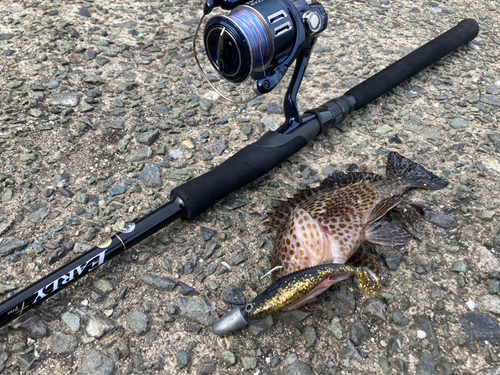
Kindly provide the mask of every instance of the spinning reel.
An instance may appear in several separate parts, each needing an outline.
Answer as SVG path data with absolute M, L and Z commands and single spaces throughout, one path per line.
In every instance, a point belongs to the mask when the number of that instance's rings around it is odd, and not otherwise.
M 304 74 L 310 54 L 317 37 L 327 26 L 327 15 L 322 5 L 313 0 L 207 0 L 204 7 L 204 14 L 199 23 L 195 33 L 195 41 L 204 17 L 218 7 L 231 12 L 226 16 L 220 15 L 212 17 L 205 26 L 203 36 L 204 47 L 208 58 L 215 71 L 224 79 L 235 84 L 240 84 L 254 79 L 253 89 L 257 95 L 265 94 L 273 90 L 283 78 L 291 64 L 296 60 L 294 72 L 285 98 L 284 105 L 287 127 L 300 124 L 301 120 L 296 103 L 296 96 Z M 203 71 L 196 55 L 196 46 L 194 46 L 195 58 L 207 81 L 218 94 L 230 101 L 234 101 L 221 94 Z

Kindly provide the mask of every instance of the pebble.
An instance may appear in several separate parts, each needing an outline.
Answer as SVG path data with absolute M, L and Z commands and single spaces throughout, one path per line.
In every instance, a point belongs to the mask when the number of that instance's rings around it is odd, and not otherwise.
M 28 311 L 22 315 L 16 320 L 12 326 L 12 328 L 16 329 L 20 329 L 24 331 L 32 338 L 36 339 L 44 337 L 49 336 L 49 332 L 48 328 L 46 324 L 39 315 L 32 311 Z
M 19 251 L 25 248 L 28 244 L 25 240 L 14 238 L 0 245 L 0 256 L 6 256 L 18 251 Z
M 140 143 L 146 144 L 146 145 L 150 146 L 155 142 L 157 141 L 160 135 L 160 134 L 159 130 L 154 130 L 145 132 L 140 134 L 141 135 L 136 136 L 136 140 Z
M 91 18 L 91 14 L 87 8 L 82 7 L 82 8 L 79 9 L 78 14 L 82 16 L 87 18 Z
M 363 322 L 359 320 L 352 325 L 351 330 L 351 339 L 354 344 L 354 345 L 358 346 L 365 342 L 371 338 L 371 335 L 369 327 Z
M 258 336 L 265 332 L 271 327 L 274 325 L 274 322 L 271 314 L 265 318 L 258 320 L 250 320 L 249 323 L 248 329 L 254 336 Z
M 59 81 L 55 80 L 50 80 L 47 84 L 47 88 L 50 89 L 55 89 L 59 87 Z
M 489 133 L 488 135 L 488 139 L 493 143 L 494 147 L 498 150 L 500 150 L 500 133 Z
M 484 246 L 477 246 L 471 254 L 475 262 L 477 269 L 488 274 L 496 272 L 500 270 L 500 262 L 494 254 Z M 496 247 L 496 245 L 494 239 L 494 243 Z M 500 235 L 499 238 L 500 241 Z
M 461 272 L 465 273 L 467 270 L 465 263 L 464 264 L 463 260 L 456 260 L 452 266 L 451 271 L 454 272 Z
M 105 82 L 100 76 L 96 75 L 87 75 L 82 78 L 83 82 L 88 84 L 97 85 L 104 84 Z
M 243 253 L 238 253 L 231 258 L 231 263 L 232 261 L 233 265 L 237 265 L 243 263 L 245 261 L 245 257 Z
M 224 290 L 222 294 L 222 297 L 223 301 L 234 304 L 238 305 L 242 305 L 246 304 L 246 299 L 240 289 L 233 285 L 228 285 Z
M 133 150 L 129 156 L 127 157 L 127 161 L 130 162 L 140 162 L 145 161 L 151 158 L 152 154 L 152 150 L 149 148 L 143 148 L 141 149 Z
M 89 375 L 112 375 L 114 372 L 114 361 L 109 357 L 98 351 L 94 349 L 90 349 L 85 352 L 82 361 L 78 367 L 77 372 L 78 374 Z
M 184 350 L 179 350 L 177 353 L 177 362 L 180 368 L 187 366 L 190 358 L 189 359 L 189 354 Z
M 221 139 L 214 141 L 212 145 L 212 152 L 217 155 L 220 156 L 227 148 L 228 144 L 226 140 L 224 139 Z
M 441 288 L 437 285 L 433 284 L 431 287 L 431 292 L 430 294 L 432 299 L 440 298 L 444 298 L 445 296 Z
M 402 352 L 403 342 L 403 336 L 399 333 L 397 336 L 389 338 L 387 345 L 387 353 L 389 356 L 393 354 L 400 353 Z
M 206 241 L 207 241 L 211 240 L 214 234 L 214 231 L 208 228 L 202 226 L 201 228 L 200 226 L 200 231 L 203 239 Z M 215 247 L 212 251 L 212 254 L 214 249 L 215 251 Z M 220 248 L 220 243 L 219 246 Z M 205 258 L 204 256 L 203 258 Z
M 268 114 L 277 114 L 279 115 L 284 114 L 284 107 L 276 103 L 271 102 L 269 103 L 268 104 L 266 109 Z
M 420 360 L 419 367 L 417 368 L 416 375 L 434 375 L 436 374 L 435 367 L 435 362 L 434 358 L 431 353 L 427 351 L 423 351 L 421 355 Z
M 209 111 L 212 106 L 212 101 L 209 99 L 201 99 L 199 102 L 200 107 L 205 111 Z
M 244 196 L 243 198 L 237 197 L 231 197 L 225 201 L 223 205 L 228 208 L 232 210 L 245 206 L 247 204 L 247 200 Z
M 244 369 L 247 370 L 253 369 L 257 367 L 257 358 L 252 356 L 244 355 L 240 358 Z
M 62 319 L 73 332 L 76 332 L 80 330 L 81 326 L 80 321 L 80 317 L 70 312 L 65 312 L 61 317 Z
M 141 276 L 141 280 L 148 285 L 152 286 L 154 289 L 159 290 L 164 290 L 170 292 L 174 290 L 175 286 L 177 286 L 177 282 L 169 278 L 161 278 L 151 274 L 142 274 Z
M 461 326 L 465 331 L 470 339 L 475 340 L 481 341 L 486 340 L 490 342 L 495 342 L 500 340 L 500 329 L 496 322 L 489 316 L 485 314 L 477 313 L 469 313 L 459 320 Z
M 93 50 L 87 50 L 84 55 L 84 59 L 88 61 L 95 59 L 97 57 L 97 53 Z
M 0 36 L 0 41 L 6 41 L 14 37 L 15 36 L 14 34 L 6 33 L 1 33 Z
M 267 116 L 263 116 L 261 119 L 261 122 L 265 125 L 271 130 L 274 131 L 278 129 L 279 128 L 279 124 L 271 117 Z
M 339 340 L 343 338 L 343 336 L 342 325 L 339 317 L 337 316 L 335 316 L 332 320 L 328 327 L 328 330 Z
M 205 326 L 211 326 L 218 320 L 219 316 L 213 309 L 211 305 L 207 303 L 205 299 L 201 298 L 195 298 L 189 299 L 182 297 L 177 297 L 177 300 L 180 311 L 179 315 L 183 318 L 194 321 L 201 324 Z
M 147 328 L 148 320 L 149 322 L 148 316 L 144 313 L 140 311 L 136 310 L 134 310 L 127 315 L 127 322 L 129 326 L 135 333 L 139 335 L 145 332 Z
M 89 200 L 89 196 L 85 193 L 80 193 L 76 195 L 75 199 L 76 203 L 85 204 L 87 204 Z
M 27 371 L 34 367 L 35 361 L 35 359 L 32 354 L 28 353 L 26 353 L 18 356 L 18 360 L 17 362 L 19 366 L 22 370 Z
M 500 107 L 500 99 L 496 98 L 486 95 L 481 95 L 479 101 L 481 101 L 483 103 L 491 105 L 496 107 Z
M 1 236 L 9 231 L 14 225 L 14 220 L 7 220 L 0 223 L 0 236 Z
M 385 308 L 384 304 L 379 301 L 375 299 L 371 299 L 366 302 L 363 310 L 365 314 L 370 315 L 383 321 L 387 320 L 386 319 L 384 312 Z
M 458 225 L 457 221 L 450 215 L 439 212 L 430 211 L 425 213 L 425 218 L 431 223 L 443 228 L 450 228 L 457 227 Z
M 426 337 L 435 353 L 439 353 L 439 346 L 437 338 L 435 332 L 434 328 L 430 319 L 427 315 L 414 315 L 413 318 L 418 328 L 426 333 Z
M 61 247 L 52 251 L 47 254 L 47 259 L 49 264 L 53 264 L 57 262 L 57 261 L 61 259 L 66 255 L 66 251 Z
M 494 280 L 490 283 L 488 291 L 490 295 L 491 294 L 498 294 L 500 291 L 500 286 L 498 281 L 496 280 Z
M 76 349 L 78 345 L 77 341 L 77 337 L 73 334 L 65 334 L 61 332 L 55 332 L 52 336 L 50 345 L 53 352 L 57 354 L 69 354 L 73 353 Z
M 62 93 L 53 93 L 50 99 L 50 105 L 56 106 L 71 107 L 77 107 L 82 96 L 82 94 L 78 92 L 66 92 Z
M 465 128 L 466 130 L 468 126 L 468 122 L 464 119 L 460 118 L 456 118 L 452 120 L 451 125 L 453 128 L 459 131 L 465 131 Z
M 15 285 L 12 285 L 4 284 L 0 282 L 0 294 L 4 294 L 14 290 L 17 288 Z
M 192 172 L 189 170 L 173 170 L 170 175 L 170 179 L 171 178 L 175 180 L 186 181 L 192 178 Z
M 384 135 L 393 130 L 394 129 L 390 126 L 386 124 L 385 124 L 380 127 L 376 129 L 376 133 L 381 134 L 379 135 Z
M 30 213 L 29 220 L 32 221 L 34 223 L 40 223 L 49 215 L 50 211 L 46 206 L 43 206 L 31 214 Z
M 93 284 L 95 288 L 105 294 L 109 294 L 110 293 L 114 290 L 114 286 L 113 285 L 109 280 L 103 279 L 102 278 L 94 281 Z
M 386 265 L 390 270 L 394 271 L 398 270 L 401 263 L 402 257 L 392 255 L 388 253 L 383 253 L 382 256 Z
M 234 353 L 228 350 L 223 350 L 219 352 L 218 353 L 218 357 L 221 361 L 230 366 L 234 365 L 236 362 L 236 357 Z
M 496 215 L 496 212 L 494 211 L 481 211 L 483 212 L 479 212 L 476 216 L 480 219 L 484 221 L 492 221 L 494 216 Z
M 306 345 L 309 347 L 313 347 L 316 342 L 317 338 L 316 331 L 313 326 L 306 326 L 304 330 L 304 336 L 306 341 Z
M 114 330 L 117 326 L 111 319 L 104 317 L 94 315 L 89 317 L 88 322 L 86 327 L 86 331 L 88 335 L 99 339 L 104 336 L 108 332 Z
M 162 183 L 160 169 L 157 167 L 151 170 L 141 178 L 142 183 L 147 187 L 156 188 L 161 188 L 163 184 Z M 150 165 L 145 165 L 145 170 L 149 170 L 152 166 Z
M 481 310 L 488 311 L 497 315 L 500 315 L 500 297 L 495 295 L 493 295 L 487 294 L 489 295 L 484 295 L 478 299 L 476 307 Z
M 113 25 L 113 27 L 122 28 L 133 29 L 137 27 L 137 22 L 132 20 L 128 20 L 130 21 L 127 21 L 119 23 Z
M 167 106 L 155 106 L 157 107 L 153 107 L 152 109 L 159 114 L 165 116 L 169 114 L 169 107 Z
M 299 362 L 297 361 L 283 368 L 278 370 L 276 373 L 278 375 L 312 375 L 316 373 L 317 372 L 313 372 L 313 370 L 310 366 L 310 365 L 304 362 Z

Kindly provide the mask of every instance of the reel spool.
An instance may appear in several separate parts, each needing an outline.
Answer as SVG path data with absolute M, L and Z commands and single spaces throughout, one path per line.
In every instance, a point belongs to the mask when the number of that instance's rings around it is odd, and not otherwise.
M 211 65 L 221 78 L 235 84 L 240 84 L 253 80 L 253 89 L 257 96 L 267 93 L 274 89 L 284 76 L 290 66 L 304 49 L 311 49 L 318 34 L 327 27 L 327 15 L 322 5 L 310 0 L 255 0 L 251 1 L 233 0 L 206 0 L 204 14 L 200 21 L 196 30 L 194 40 L 196 40 L 200 27 L 205 17 L 216 7 L 232 11 L 227 15 L 218 15 L 211 18 L 204 27 L 203 40 L 206 54 Z M 199 62 L 196 53 L 196 46 L 193 40 L 195 58 L 206 80 L 217 93 L 229 101 L 236 102 L 222 94 L 208 79 Z M 300 82 L 304 71 L 298 76 L 291 79 Z M 250 99 L 241 102 L 248 102 L 254 98 Z

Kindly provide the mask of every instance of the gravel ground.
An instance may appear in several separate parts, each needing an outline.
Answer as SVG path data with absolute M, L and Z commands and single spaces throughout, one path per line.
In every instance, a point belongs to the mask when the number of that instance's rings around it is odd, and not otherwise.
M 500 118 L 499 3 L 494 1 L 324 1 L 331 23 L 319 40 L 298 97 L 302 111 L 335 97 L 465 18 L 475 18 L 481 26 L 476 39 L 322 135 L 271 173 L 237 192 L 192 222 L 179 220 L 0 330 L 0 373 L 113 374 L 177 373 L 196 374 L 500 374 L 500 340 L 499 253 Z M 57 1 L 1 2 L 0 7 L 0 200 L 0 260 L 50 233 L 197 138 L 240 108 L 217 97 L 203 80 L 194 62 L 191 39 L 204 2 L 198 1 Z M 250 299 L 270 282 L 260 277 L 269 270 L 274 235 L 265 224 L 265 215 L 277 201 L 315 184 L 335 170 L 362 170 L 383 173 L 388 150 L 395 150 L 449 180 L 449 188 L 438 192 L 414 191 L 407 198 L 418 206 L 402 205 L 389 215 L 415 237 L 401 251 L 372 245 L 364 249 L 379 256 L 386 280 L 382 293 L 374 298 L 363 297 L 350 279 L 325 293 L 316 303 L 289 314 L 276 314 L 224 339 L 211 334 L 211 324 L 234 305 Z M 0 267 L 1 300 L 97 244 L 119 228 L 167 202 L 172 188 L 209 170 L 283 120 L 281 103 L 287 82 L 114 197 Z

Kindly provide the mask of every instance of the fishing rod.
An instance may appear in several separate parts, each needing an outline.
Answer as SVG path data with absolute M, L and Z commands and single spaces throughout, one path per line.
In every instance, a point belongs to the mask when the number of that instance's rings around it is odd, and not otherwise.
M 296 64 L 284 101 L 285 122 L 278 130 L 265 133 L 259 140 L 245 147 L 214 169 L 172 190 L 169 202 L 114 235 L 82 255 L 37 281 L 0 304 L 0 327 L 8 323 L 82 277 L 179 218 L 191 220 L 229 194 L 262 176 L 301 149 L 324 130 L 343 121 L 348 114 L 363 107 L 438 60 L 476 37 L 479 30 L 477 22 L 471 19 L 462 20 L 454 27 L 348 91 L 343 96 L 329 101 L 319 107 L 306 111 L 301 118 L 296 103 L 296 96 L 316 39 L 327 26 L 327 14 L 320 4 L 302 0 L 265 0 L 250 3 L 240 0 L 207 0 L 203 14 L 208 15 L 216 6 L 232 12 L 227 16 L 215 16 L 207 24 L 204 35 L 205 49 L 214 68 L 222 77 L 234 82 L 255 79 L 254 90 L 260 94 L 271 91 L 279 82 L 295 60 Z M 249 34 L 256 30 L 262 32 L 258 35 Z

